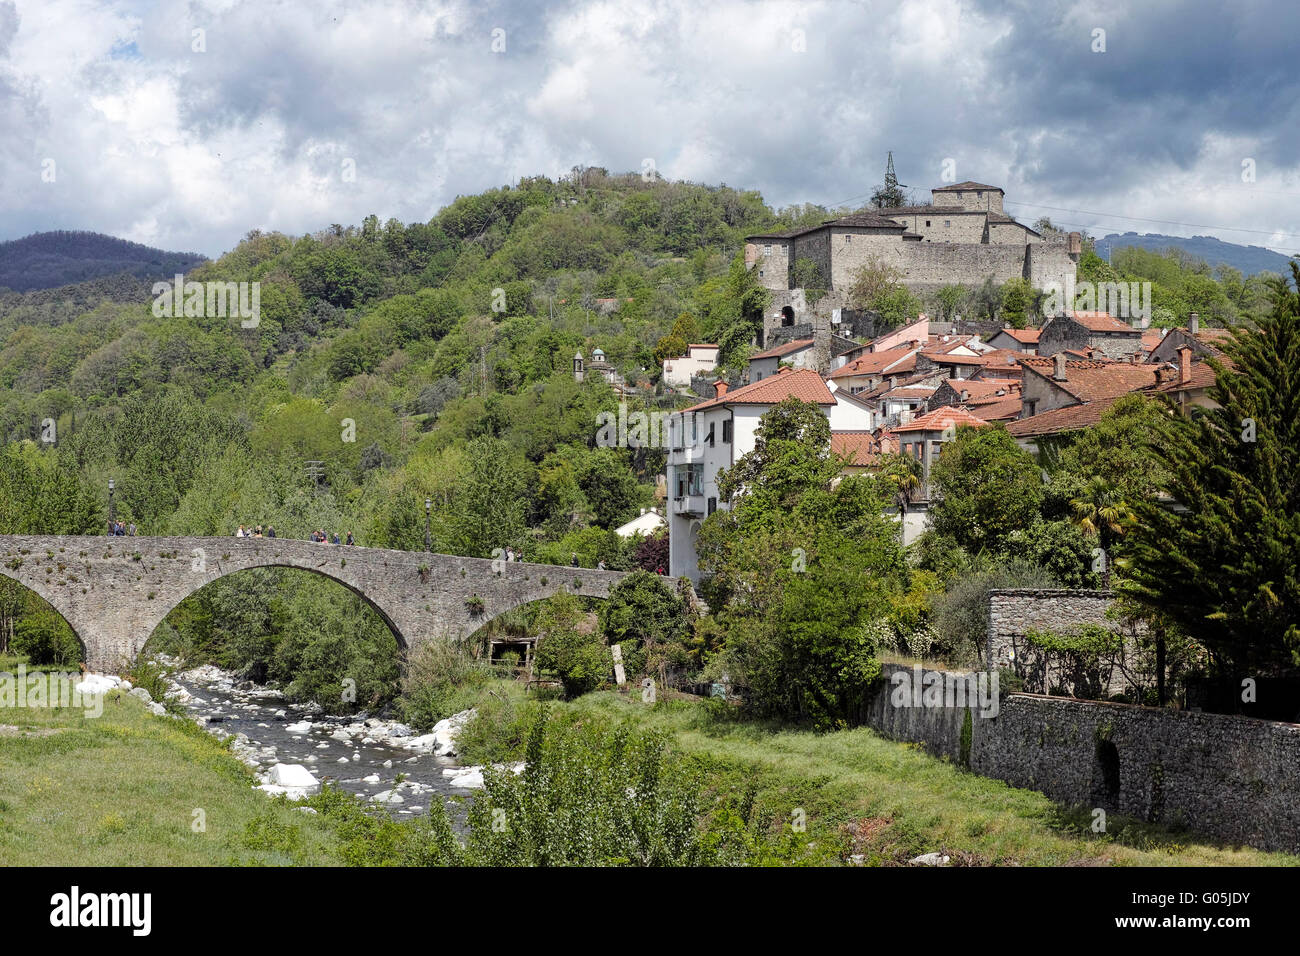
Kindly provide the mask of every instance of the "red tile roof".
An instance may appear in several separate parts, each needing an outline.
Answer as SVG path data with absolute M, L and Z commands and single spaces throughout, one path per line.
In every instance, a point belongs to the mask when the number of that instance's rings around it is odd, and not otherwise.
M 905 424 L 893 427 L 893 432 L 930 431 L 941 431 L 950 426 L 961 426 L 982 427 L 988 423 L 984 420 L 977 417 L 962 409 L 944 406 L 919 417 Z
M 730 405 L 774 405 L 787 398 L 793 397 L 801 401 L 813 402 L 819 405 L 834 405 L 836 401 L 817 372 L 811 369 L 798 369 L 770 376 L 755 383 L 727 391 L 723 396 L 704 401 L 684 410 L 692 412 Z
M 1183 383 L 1178 382 L 1176 369 L 1172 381 L 1152 386 L 1151 390 L 1157 392 L 1164 393 L 1195 389 L 1204 389 L 1213 386 L 1216 380 L 1215 371 L 1206 362 L 1196 362 L 1191 365 L 1189 382 Z
M 832 453 L 848 460 L 848 465 L 861 466 L 872 464 L 878 457 L 881 451 L 880 444 L 869 431 L 844 431 L 831 431 L 830 448 Z
M 1095 424 L 1121 396 L 1114 396 L 1096 401 L 1052 410 L 1032 417 L 1010 422 L 1007 426 L 1008 432 L 1015 437 L 1035 437 L 1076 430 Z
M 1030 373 L 1038 374 L 1083 403 L 1112 398 L 1153 385 L 1156 381 L 1155 365 L 1087 360 L 1069 361 L 1065 363 L 1066 381 L 1053 380 L 1054 362 L 1052 358 L 1021 359 L 1020 364 Z
M 1039 340 L 1042 330 L 1039 328 L 1028 328 L 1022 329 L 1008 328 L 1004 328 L 993 334 L 1006 334 L 1024 344 L 1036 344 Z
M 809 348 L 814 344 L 814 339 L 800 339 L 791 341 L 761 352 L 751 355 L 750 360 L 780 357 Z
M 1149 352 L 1157 346 L 1163 340 L 1166 330 L 1159 328 L 1155 328 L 1142 331 L 1141 342 L 1143 349 Z
M 903 347 L 876 352 L 869 352 L 830 373 L 831 379 L 883 373 L 888 368 L 890 372 L 897 373 L 912 371 L 915 367 L 914 349 Z M 889 369 L 894 363 L 899 363 L 896 367 Z
M 936 364 L 972 366 L 984 364 L 983 355 L 974 355 L 970 356 L 949 354 L 936 350 L 924 350 L 920 354 Z
M 1068 316 L 1077 323 L 1094 332 L 1124 332 L 1137 334 L 1141 331 L 1136 329 L 1128 323 L 1116 318 L 1105 312 L 1095 311 L 1076 311 Z
M 981 361 L 986 367 L 999 366 L 1015 367 L 1021 358 L 1033 358 L 1038 357 L 1033 353 L 1009 349 L 995 349 L 980 356 Z
M 1008 421 L 1016 419 L 1023 413 L 1023 402 L 1018 393 L 1013 397 L 1004 397 L 995 403 L 978 405 L 979 416 L 986 421 Z

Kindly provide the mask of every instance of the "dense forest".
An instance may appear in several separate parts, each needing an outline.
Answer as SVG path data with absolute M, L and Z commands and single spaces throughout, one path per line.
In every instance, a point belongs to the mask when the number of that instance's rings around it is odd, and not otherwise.
M 0 287 L 19 292 L 60 287 L 75 284 L 102 277 L 121 276 L 143 279 L 156 279 L 187 272 L 207 259 L 199 254 L 169 252 L 99 233 L 80 231 L 53 231 L 35 234 L 19 239 L 0 243 Z
M 240 526 L 273 525 L 280 536 L 351 532 L 361 545 L 421 550 L 428 499 L 433 548 L 477 557 L 511 546 L 529 560 L 652 570 L 665 561 L 662 541 L 619 538 L 612 530 L 653 503 L 662 450 L 597 447 L 596 418 L 621 400 L 600 374 L 575 381 L 573 359 L 600 349 L 628 386 L 633 407 L 682 404 L 658 386 L 658 361 L 685 341 L 719 341 L 730 366 L 742 365 L 768 303 L 740 255 L 744 234 L 817 222 L 836 212 L 812 205 L 774 211 L 757 192 L 608 174 L 594 167 L 557 181 L 539 177 L 456 200 L 426 223 L 366 220 L 300 237 L 254 231 L 223 257 L 189 270 L 191 281 L 260 283 L 260 320 L 248 329 L 230 317 L 156 315 L 147 283 L 104 279 L 52 293 L 0 293 L 0 533 L 103 534 L 112 477 L 117 517 L 145 534 L 229 535 Z M 165 626 L 171 648 L 298 684 L 300 696 L 320 696 L 340 673 L 361 674 L 363 706 L 391 697 L 396 669 L 393 637 L 368 607 L 333 585 L 293 571 L 258 571 L 214 583 L 181 606 Z M 1197 308 L 1208 323 L 1250 322 L 1268 306 L 1264 281 L 1171 255 L 1129 249 L 1108 264 L 1087 250 L 1080 279 L 1153 281 L 1157 324 L 1173 324 Z M 1078 483 L 1105 465 L 1094 462 L 1058 490 L 1050 520 L 1008 540 L 1007 553 L 1032 565 L 1022 578 L 1095 584 L 1080 561 L 1093 545 L 1066 517 Z M 36 657 L 75 657 L 75 644 L 57 616 L 12 585 L 0 584 L 0 623 Z M 902 606 L 926 607 L 930 593 L 984 565 L 943 566 L 952 555 L 988 551 L 955 523 L 940 536 L 962 546 L 935 550 L 918 579 L 886 548 Z M 887 288 L 891 308 L 977 309 L 1019 324 L 1033 319 L 1033 299 L 1014 281 L 1003 288 L 955 289 L 928 302 Z M 698 670 L 722 633 L 706 624 L 678 649 Z M 892 639 L 904 650 L 935 631 L 918 609 Z M 851 504 L 854 520 L 872 524 L 872 504 L 884 485 Z

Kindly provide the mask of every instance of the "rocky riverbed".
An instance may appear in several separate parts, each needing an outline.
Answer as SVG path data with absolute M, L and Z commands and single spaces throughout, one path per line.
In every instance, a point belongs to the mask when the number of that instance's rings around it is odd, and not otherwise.
M 452 797 L 466 795 L 483 786 L 482 768 L 457 764 L 456 737 L 473 712 L 467 710 L 435 725 L 429 734 L 420 734 L 403 723 L 368 715 L 334 716 L 322 713 L 318 705 L 288 703 L 281 691 L 244 680 L 211 664 L 173 673 L 168 698 L 184 706 L 195 721 L 219 739 L 233 738 L 232 751 L 259 774 L 262 791 L 298 799 L 316 792 L 326 781 L 403 817 L 424 813 L 434 800 L 442 800 L 457 819 L 464 813 Z

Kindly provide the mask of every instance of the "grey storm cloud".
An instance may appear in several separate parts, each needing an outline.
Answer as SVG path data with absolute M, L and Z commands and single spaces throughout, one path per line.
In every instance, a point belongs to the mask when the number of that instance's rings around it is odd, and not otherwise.
M 1030 221 L 1040 216 L 1093 231 L 1210 232 L 1232 241 L 1289 247 L 1300 229 L 1294 48 L 1300 12 L 1289 0 L 1254 1 L 1217 11 L 1200 2 L 1066 3 L 1049 0 L 910 0 L 906 3 L 650 0 L 573 0 L 563 4 L 314 0 L 153 3 L 124 0 L 0 0 L 0 212 L 7 238 L 53 227 L 94 229 L 169 248 L 220 254 L 253 227 L 299 234 L 375 214 L 425 220 L 456 196 L 581 164 L 640 171 L 648 162 L 669 178 L 759 189 L 770 204 L 861 204 L 882 177 L 886 153 L 892 149 L 900 178 L 922 198 L 946 174 L 1004 185 L 1012 213 Z M 1256 164 L 1256 182 L 1241 180 L 1246 160 Z M 45 162 L 57 164 L 56 181 L 41 180 Z

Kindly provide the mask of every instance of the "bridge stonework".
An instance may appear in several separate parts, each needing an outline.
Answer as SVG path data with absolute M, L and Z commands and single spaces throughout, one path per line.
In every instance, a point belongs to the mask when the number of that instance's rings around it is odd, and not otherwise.
M 109 673 L 129 664 L 167 614 L 186 598 L 209 583 L 237 571 L 267 567 L 291 567 L 319 574 L 348 587 L 379 613 L 407 649 L 433 638 L 464 638 L 504 611 L 563 592 L 603 599 L 627 573 L 318 543 L 283 538 L 52 536 L 0 536 L 0 575 L 12 578 L 39 595 L 65 618 L 85 647 L 88 670 Z M 482 610 L 470 606 L 473 597 L 481 599 Z

